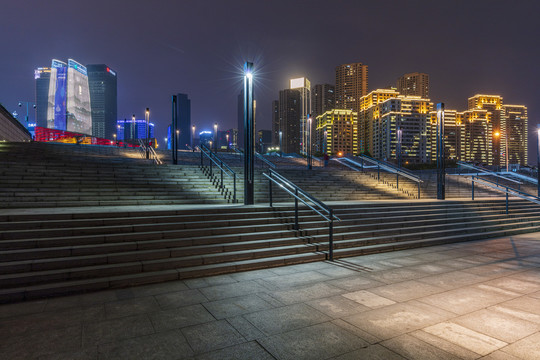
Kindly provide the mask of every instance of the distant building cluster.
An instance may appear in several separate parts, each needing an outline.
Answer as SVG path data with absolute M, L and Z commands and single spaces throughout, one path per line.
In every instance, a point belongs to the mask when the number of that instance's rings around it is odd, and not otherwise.
M 67 63 L 59 60 L 53 59 L 50 67 L 41 67 L 34 70 L 36 85 L 36 126 L 46 128 L 83 134 L 105 139 L 113 139 L 117 129 L 117 73 L 104 64 L 83 65 L 72 59 L 68 59 Z
M 430 100 L 430 80 L 428 74 L 418 72 L 405 74 L 397 79 L 395 87 L 368 91 L 368 66 L 360 63 L 338 65 L 335 70 L 335 84 L 319 84 L 312 86 L 307 78 L 291 79 L 289 88 L 279 91 L 279 99 L 272 102 L 272 144 L 281 148 L 284 153 L 305 154 L 311 138 L 313 151 L 318 154 L 339 155 L 355 155 L 363 153 L 381 159 L 405 163 L 428 163 L 436 160 L 436 126 L 438 117 L 433 104 Z M 468 109 L 463 111 L 444 109 L 444 136 L 446 157 L 450 159 L 477 162 L 486 165 L 527 164 L 527 131 L 528 125 L 527 108 L 523 105 L 504 105 L 502 95 L 477 95 L 468 99 Z

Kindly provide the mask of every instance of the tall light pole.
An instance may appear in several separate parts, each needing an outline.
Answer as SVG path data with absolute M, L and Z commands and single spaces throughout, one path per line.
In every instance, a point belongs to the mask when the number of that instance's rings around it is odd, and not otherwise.
M 307 123 L 308 125 L 308 131 L 307 148 L 308 166 L 308 170 L 312 170 L 312 135 L 311 131 L 312 121 L 311 115 L 308 115 Z
M 192 151 L 194 148 L 194 141 L 196 126 L 194 125 L 192 125 L 191 143 Z
M 29 130 L 29 106 L 32 105 L 34 109 L 36 108 L 36 104 L 31 102 L 25 101 L 19 101 L 18 104 L 19 107 L 22 107 L 24 103 L 25 106 L 26 104 L 26 112 L 25 121 L 27 130 Z
M 540 197 L 540 124 L 538 124 L 537 127 L 538 128 L 537 131 L 537 196 Z
M 217 121 L 214 125 L 214 151 L 217 152 L 217 145 L 218 139 L 217 134 L 218 126 Z
M 176 162 L 177 163 L 178 161 L 178 148 L 179 138 L 180 130 L 178 129 L 176 129 L 175 138 L 176 136 L 175 145 Z
M 146 126 L 146 159 L 149 159 L 149 145 L 150 147 L 149 141 L 150 137 L 149 130 L 149 112 L 150 114 L 149 108 L 146 108 L 145 114 Z
M 398 124 L 397 135 L 397 164 L 400 169 L 402 165 L 402 130 L 401 130 L 399 125 Z
M 227 153 L 229 150 L 229 133 L 226 134 L 227 148 Z
M 244 65 L 244 148 L 244 205 L 250 205 L 254 204 L 254 137 L 254 110 L 253 87 L 253 63 L 247 61 Z
M 506 172 L 510 171 L 509 170 L 509 153 L 508 134 L 508 121 L 506 125 L 505 138 L 505 156 L 506 168 Z
M 444 159 L 445 155 L 444 142 L 444 108 L 445 110 L 444 103 L 438 103 L 437 106 L 437 166 L 437 200 L 445 200 L 445 163 Z
M 135 114 L 133 114 L 132 117 L 132 123 L 130 128 L 130 132 L 132 143 L 135 138 L 136 122 Z
M 178 113 L 177 100 L 177 95 L 173 95 L 172 98 L 172 120 L 170 129 L 171 145 L 172 157 L 172 161 L 173 165 L 178 163 L 177 158 L 177 142 L 176 138 L 177 128 Z
M 283 156 L 282 143 L 283 134 L 281 130 L 279 132 L 279 143 L 280 157 L 282 157 Z

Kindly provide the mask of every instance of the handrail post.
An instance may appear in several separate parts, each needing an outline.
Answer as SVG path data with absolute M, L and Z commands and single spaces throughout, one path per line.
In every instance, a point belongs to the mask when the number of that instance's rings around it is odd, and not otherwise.
M 377 164 L 378 167 L 377 172 L 378 173 L 377 175 L 378 183 L 380 180 L 380 164 Z
M 220 186 L 223 192 L 223 163 L 220 159 L 221 167 L 220 166 L 221 171 L 221 184 Z
M 396 190 L 399 191 L 399 174 L 400 173 L 396 172 Z
M 201 166 L 203 166 L 203 152 L 201 148 Z
M 332 261 L 333 261 L 333 210 L 331 207 L 329 210 L 330 221 L 329 222 L 329 260 Z
M 508 187 L 506 187 L 506 213 L 508 216 L 508 204 L 509 200 Z
M 295 230 L 297 230 L 299 229 L 298 216 L 298 188 L 295 188 Z
M 420 199 L 420 182 L 417 183 L 418 193 L 418 199 Z
M 272 171 L 269 171 L 269 204 L 271 208 L 273 206 L 272 191 Z
M 233 203 L 236 203 L 236 173 L 233 173 L 233 185 L 234 189 L 233 194 Z
M 474 179 L 472 176 L 471 181 L 472 188 L 471 195 L 473 201 L 474 199 Z

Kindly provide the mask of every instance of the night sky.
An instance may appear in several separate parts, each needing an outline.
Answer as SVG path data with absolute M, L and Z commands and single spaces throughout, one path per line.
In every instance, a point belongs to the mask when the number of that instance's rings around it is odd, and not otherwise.
M 1 1 L 0 5 L 0 102 L 12 113 L 15 109 L 23 118 L 26 111 L 17 107 L 18 101 L 35 101 L 34 67 L 49 66 L 52 58 L 64 60 L 72 58 L 83 64 L 104 63 L 118 72 L 118 118 L 129 118 L 133 114 L 143 119 L 145 107 L 151 108 L 151 120 L 155 122 L 158 143 L 162 143 L 171 117 L 170 96 L 178 92 L 187 93 L 192 101 L 192 123 L 200 130 L 210 130 L 216 121 L 221 131 L 236 126 L 237 97 L 242 85 L 241 67 L 245 60 L 254 61 L 256 69 L 255 86 L 257 104 L 257 129 L 271 129 L 271 101 L 277 99 L 279 90 L 288 87 L 288 78 L 306 76 L 313 84 L 334 83 L 335 65 L 361 61 L 369 66 L 369 90 L 395 84 L 397 77 L 407 72 L 425 72 L 430 74 L 432 102 L 446 102 L 448 108 L 465 111 L 468 97 L 478 93 L 501 94 L 506 104 L 526 104 L 529 112 L 530 150 L 536 150 L 536 125 L 539 121 L 540 2 L 531 0 L 497 1 L 493 0 L 445 1 L 282 1 L 186 0 L 44 1 Z M 536 151 L 530 151 L 530 160 L 536 159 Z

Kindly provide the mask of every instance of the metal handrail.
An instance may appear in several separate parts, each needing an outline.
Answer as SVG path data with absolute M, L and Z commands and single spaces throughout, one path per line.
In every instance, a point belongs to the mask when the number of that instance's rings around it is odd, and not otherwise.
M 458 160 L 457 165 L 469 168 L 476 170 L 477 174 L 480 173 L 486 174 L 512 182 L 516 183 L 520 185 L 524 183 L 523 182 L 506 177 L 490 170 L 474 165 L 465 162 L 459 161 Z
M 292 182 L 284 177 L 273 169 L 269 168 L 269 174 L 263 173 L 264 176 L 269 179 L 269 204 L 271 208 L 273 204 L 272 197 L 272 183 L 274 183 L 295 198 L 295 222 L 294 229 L 299 231 L 298 208 L 298 201 L 300 201 L 325 219 L 329 224 L 329 249 L 328 256 L 329 260 L 333 261 L 333 225 L 334 219 L 341 221 L 334 213 L 333 209 L 300 188 Z M 308 203 L 309 202 L 315 204 L 319 209 L 316 208 Z M 307 199 L 305 201 L 300 195 Z M 325 212 L 329 215 L 326 215 L 322 212 Z
M 229 177 L 233 179 L 233 203 L 236 203 L 236 173 L 216 155 L 211 152 L 206 146 L 200 144 L 199 148 L 201 153 L 201 166 L 204 166 L 204 156 L 208 157 L 210 161 L 210 175 L 213 176 L 212 163 L 214 163 L 220 170 L 220 188 L 223 192 L 224 187 L 223 178 L 224 174 Z
M 155 163 L 159 165 L 164 164 L 158 156 L 155 150 L 152 146 L 149 146 L 148 148 L 153 159 Z
M 380 180 L 380 170 L 382 169 L 394 174 L 396 174 L 396 190 L 399 190 L 399 177 L 400 175 L 417 183 L 417 196 L 420 200 L 420 184 L 424 182 L 419 177 L 401 169 L 395 167 L 391 165 L 365 155 L 360 155 L 361 163 L 359 163 L 349 158 L 340 158 L 336 160 L 342 164 L 356 171 L 359 171 L 358 168 L 364 169 L 364 161 L 369 162 L 377 166 L 377 177 L 378 183 Z M 354 167 L 344 163 L 344 162 L 348 162 L 354 164 L 357 168 L 355 168 Z
M 144 160 L 146 157 L 146 147 L 142 139 L 138 138 L 139 145 L 138 149 L 141 156 Z
M 262 161 L 272 168 L 277 168 L 276 164 L 265 158 L 264 157 L 263 155 L 255 151 L 254 153 L 256 158 L 260 159 Z M 233 151 L 242 155 L 244 154 L 244 151 L 234 146 L 232 146 Z
M 474 201 L 474 182 L 479 183 L 494 189 L 498 191 L 506 193 L 506 214 L 508 214 L 509 200 L 509 194 L 534 203 L 540 205 L 540 197 L 535 196 L 512 188 L 508 186 L 503 186 L 495 182 L 488 180 L 479 178 L 478 175 L 471 175 L 471 184 L 472 182 L 471 197 Z

